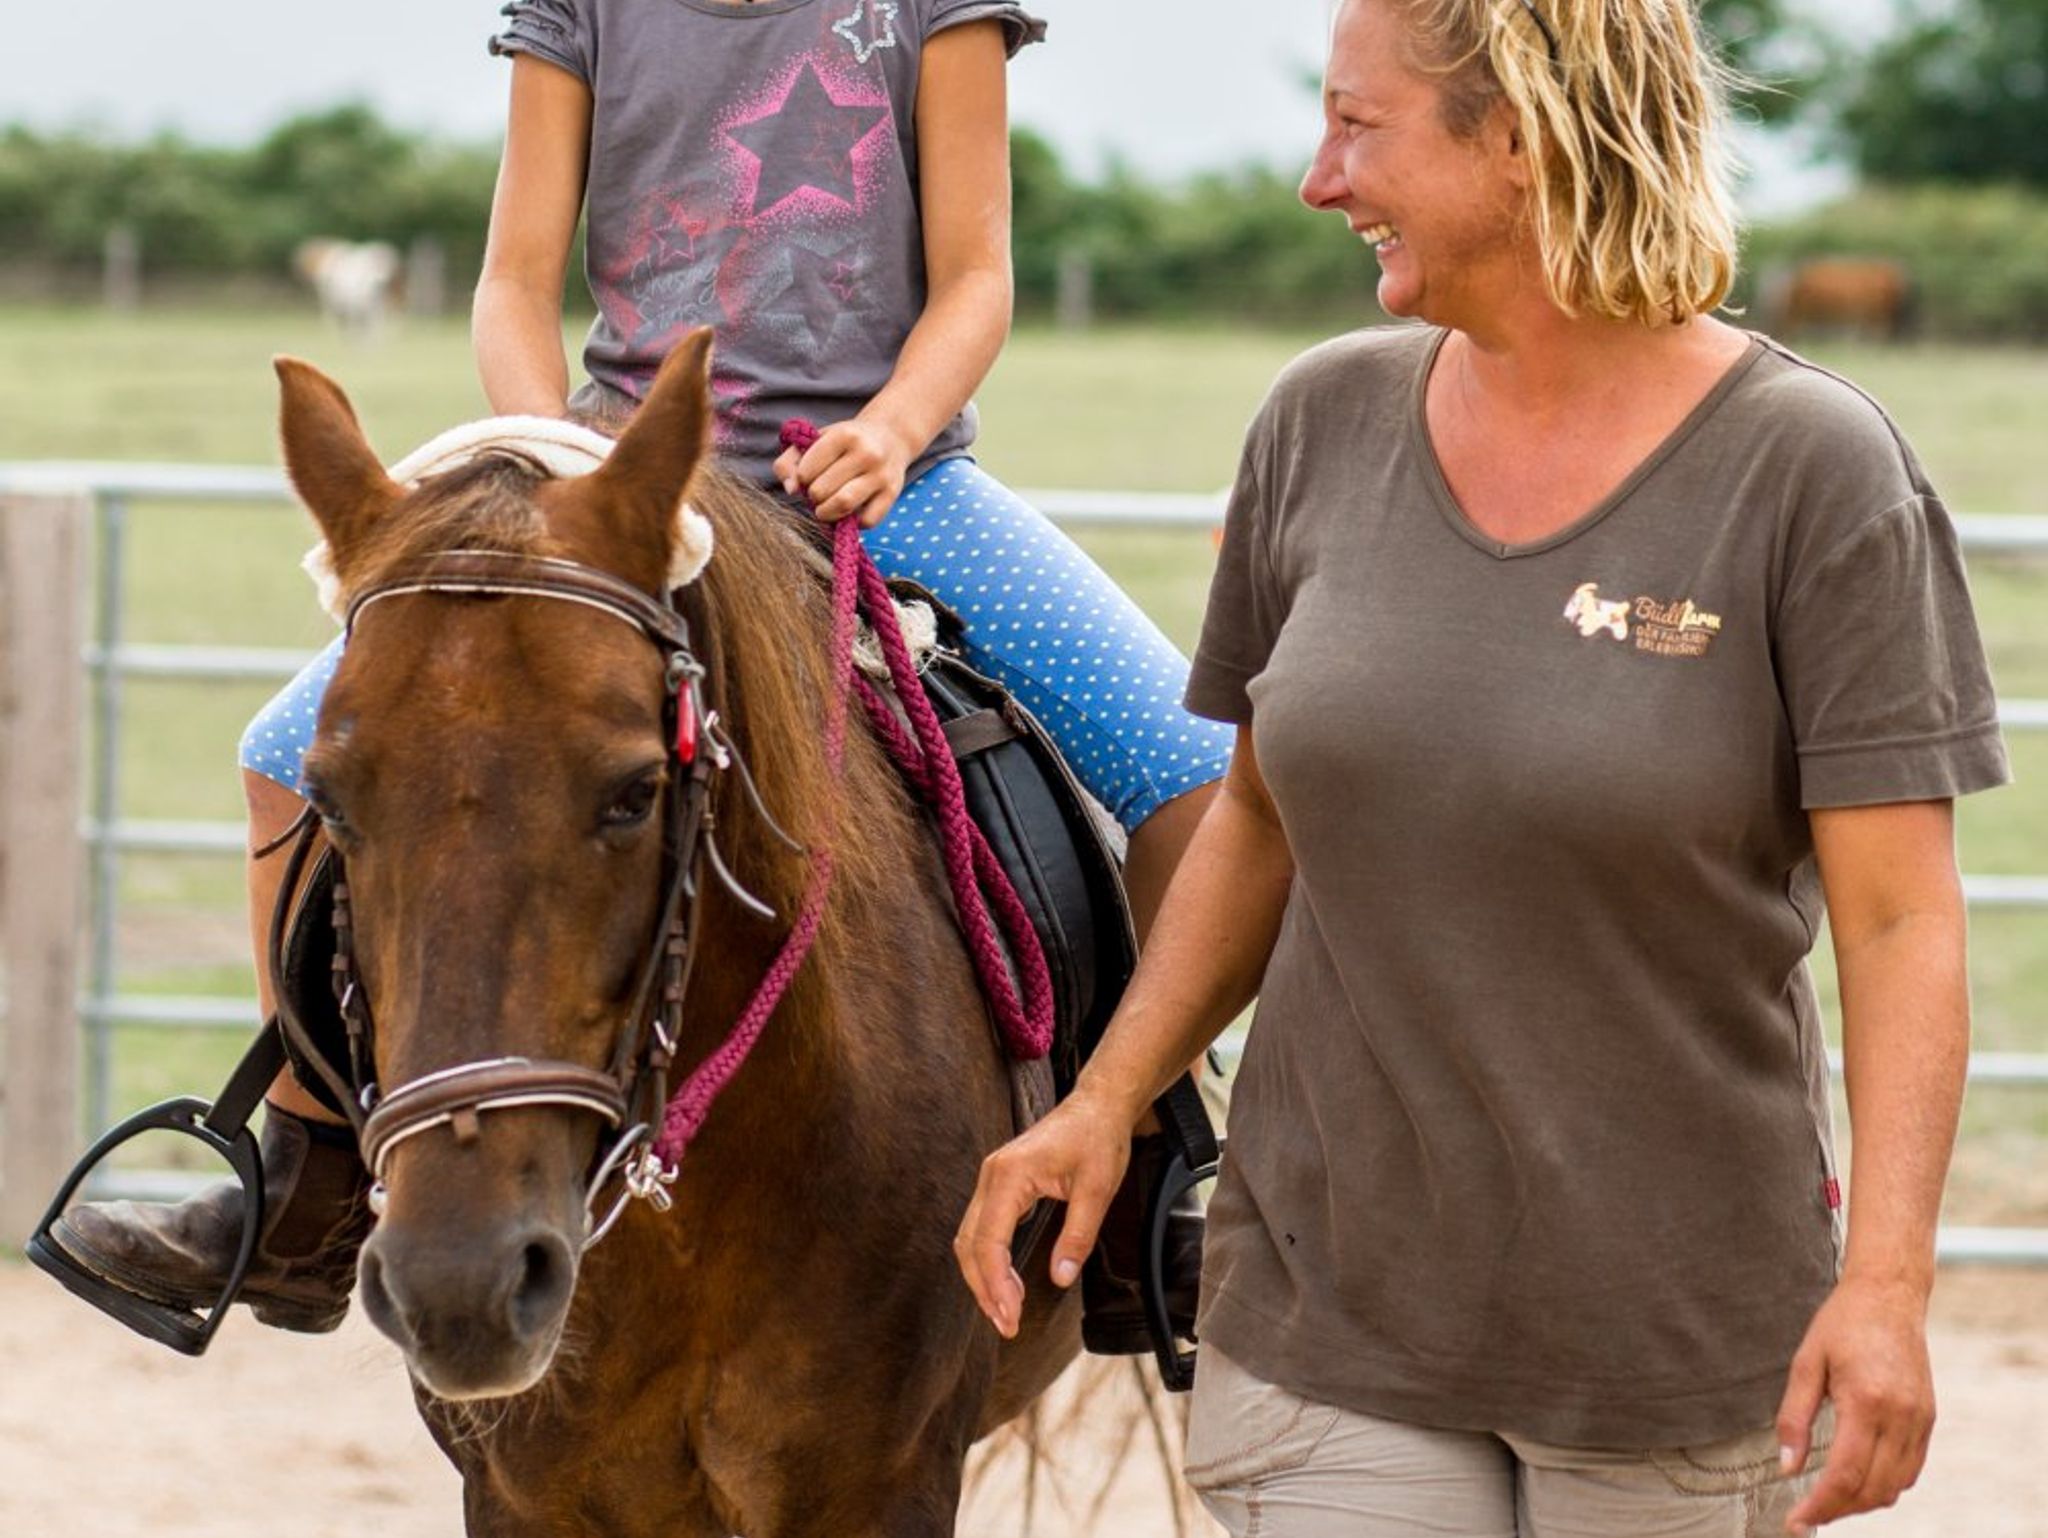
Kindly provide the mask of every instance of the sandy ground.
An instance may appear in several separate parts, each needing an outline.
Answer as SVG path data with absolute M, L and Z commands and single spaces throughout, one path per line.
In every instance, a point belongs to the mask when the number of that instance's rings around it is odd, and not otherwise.
M 208 1357 L 196 1363 L 134 1337 L 19 1263 L 0 1265 L 0 1535 L 11 1538 L 266 1538 L 285 1532 L 296 1538 L 452 1538 L 461 1531 L 458 1485 L 413 1414 L 401 1367 L 392 1349 L 357 1319 L 331 1338 L 293 1337 L 259 1328 L 244 1313 L 228 1323 Z M 1943 1420 L 1922 1485 L 1898 1508 L 1840 1528 L 1861 1538 L 2048 1538 L 2048 1274 L 1961 1272 L 1947 1274 L 1938 1293 L 1932 1338 Z M 1155 1464 L 1136 1457 L 1113 1487 L 1095 1531 L 1114 1538 L 1174 1531 Z M 1015 1538 L 1024 1531 L 1016 1486 L 999 1473 L 961 1520 L 962 1538 Z M 1082 1527 L 1054 1501 L 1040 1504 L 1040 1538 L 1068 1538 Z M 1067 1467 L 1066 1489 L 1092 1493 L 1102 1483 L 1083 1448 Z

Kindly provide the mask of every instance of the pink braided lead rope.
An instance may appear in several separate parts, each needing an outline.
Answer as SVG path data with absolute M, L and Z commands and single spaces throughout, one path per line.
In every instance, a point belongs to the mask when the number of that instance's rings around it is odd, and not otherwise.
M 905 642 L 887 584 L 861 542 L 856 519 L 848 517 L 833 529 L 833 610 L 824 752 L 836 780 L 844 763 L 849 697 L 858 697 L 873 728 L 908 783 L 932 807 L 940 828 L 943 859 L 973 965 L 1007 1048 L 1020 1061 L 1043 1057 L 1052 1045 L 1054 1007 L 1048 967 L 1035 929 L 1007 874 L 967 810 L 960 775 Z M 653 1150 L 672 1169 L 707 1120 L 713 1102 L 741 1068 L 807 956 L 820 927 L 833 874 L 830 844 L 813 851 L 811 874 L 795 922 L 723 1044 L 695 1068 L 668 1103 Z M 854 638 L 860 609 L 866 610 L 912 730 L 908 734 L 879 692 L 853 665 Z M 782 430 L 783 446 L 807 450 L 818 436 L 811 423 L 791 420 Z M 996 932 L 998 922 L 1022 977 L 1022 999 Z

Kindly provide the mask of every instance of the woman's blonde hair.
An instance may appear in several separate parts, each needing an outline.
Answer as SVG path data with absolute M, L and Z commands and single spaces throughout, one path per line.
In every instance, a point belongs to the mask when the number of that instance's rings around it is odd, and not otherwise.
M 1444 120 L 1453 133 L 1470 137 L 1503 99 L 1512 111 L 1531 164 L 1533 217 L 1548 291 L 1565 311 L 1656 324 L 1712 311 L 1727 295 L 1734 275 L 1738 236 L 1729 185 L 1734 167 L 1726 145 L 1727 99 L 1735 78 L 1702 36 L 1691 0 L 1397 0 L 1407 16 L 1421 69 L 1442 79 Z

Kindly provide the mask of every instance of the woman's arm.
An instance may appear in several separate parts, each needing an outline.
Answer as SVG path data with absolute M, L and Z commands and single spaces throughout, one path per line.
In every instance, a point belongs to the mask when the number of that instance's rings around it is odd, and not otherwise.
M 590 89 L 572 73 L 529 54 L 514 57 L 506 141 L 495 191 L 482 273 L 474 296 L 472 322 L 474 351 L 486 396 L 495 413 L 559 416 L 566 412 L 569 374 L 562 338 L 562 295 L 568 257 L 584 196 L 592 104 Z
M 1071 1096 L 1037 1126 L 988 1157 L 955 1241 L 956 1257 L 978 1302 L 1004 1336 L 1015 1335 L 1025 1288 L 1011 1261 L 1010 1244 L 1017 1225 L 1040 1197 L 1069 1204 L 1050 1267 L 1056 1284 L 1070 1286 L 1094 1244 L 1102 1217 L 1121 1179 L 1132 1128 L 1157 1095 L 1207 1047 L 1256 994 L 1276 940 L 1294 875 L 1294 859 L 1256 760 L 1250 727 L 1240 727 L 1224 785 L 1199 826 L 1169 888 L 1131 985 Z
M 931 37 L 924 50 L 915 113 L 928 299 L 899 356 L 889 382 L 853 420 L 829 427 L 806 453 L 785 452 L 775 471 L 792 496 L 808 489 L 821 519 L 857 516 L 864 527 L 878 523 L 900 493 L 907 468 L 969 400 L 993 365 L 1007 334 L 1011 318 L 1010 195 L 1004 33 L 994 20 L 957 25 Z
M 1796 1355 L 1778 1424 L 1789 1467 L 1804 1462 L 1814 1416 L 1825 1397 L 1836 1406 L 1837 1426 L 1825 1473 L 1789 1520 L 1801 1528 L 1891 1504 L 1919 1476 L 1935 1411 L 1924 1333 L 1940 1201 L 1958 1122 L 1969 1050 L 1965 916 L 1954 852 L 1951 802 L 1930 802 L 1815 811 L 1812 826 L 1837 960 L 1842 1004 L 1845 1076 L 1853 1138 L 1853 1177 L 1844 1272 Z

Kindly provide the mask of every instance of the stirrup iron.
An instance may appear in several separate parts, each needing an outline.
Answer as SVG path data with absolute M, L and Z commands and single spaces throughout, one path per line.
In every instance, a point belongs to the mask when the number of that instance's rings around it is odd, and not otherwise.
M 24 1247 L 28 1259 L 74 1295 L 143 1336 L 190 1356 L 202 1356 L 243 1286 L 259 1243 L 265 1217 L 262 1167 L 256 1139 L 247 1124 L 286 1059 L 280 1030 L 274 1019 L 266 1024 L 213 1104 L 192 1096 L 167 1100 L 129 1117 L 99 1138 L 72 1169 Z M 88 1268 L 66 1253 L 51 1233 L 82 1185 L 109 1156 L 144 1133 L 169 1131 L 194 1138 L 226 1162 L 239 1182 L 243 1193 L 243 1225 L 237 1256 L 219 1296 L 206 1306 L 194 1307 L 158 1302 Z

